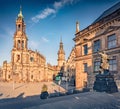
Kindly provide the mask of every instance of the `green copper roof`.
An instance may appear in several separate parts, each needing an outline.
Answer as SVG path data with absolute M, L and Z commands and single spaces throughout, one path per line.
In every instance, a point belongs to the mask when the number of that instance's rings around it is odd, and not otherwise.
M 19 12 L 18 17 L 22 17 L 23 19 L 22 11 L 22 7 L 20 5 L 20 14 Z

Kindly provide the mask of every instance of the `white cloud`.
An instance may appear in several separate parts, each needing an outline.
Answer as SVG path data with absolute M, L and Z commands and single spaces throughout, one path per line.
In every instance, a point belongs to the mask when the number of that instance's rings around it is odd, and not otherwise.
M 72 4 L 74 1 L 75 0 L 62 0 L 63 4 Z
M 55 2 L 53 5 L 55 9 L 58 9 L 62 7 L 62 2 Z
M 43 19 L 52 14 L 56 13 L 56 10 L 55 10 L 51 8 L 47 8 L 43 10 L 42 13 L 39 14 L 34 17 L 32 17 L 32 21 L 36 22 L 36 23 L 41 19 Z
M 76 3 L 80 0 L 62 0 L 58 2 L 55 1 L 53 5 L 51 6 L 54 8 L 45 8 L 42 12 L 31 18 L 34 23 L 36 23 L 40 21 L 38 20 L 44 19 L 49 16 L 53 14 L 57 14 L 55 13 L 59 11 L 58 10 L 62 8 L 64 6 L 68 4 L 69 5 L 70 3 L 70 5 L 74 3 Z
M 55 2 L 53 5 L 55 9 L 59 9 L 67 4 L 70 5 L 68 4 L 72 4 L 76 1 L 72 0 L 62 0 L 58 2 Z
M 45 37 L 40 37 L 42 38 L 38 41 L 33 41 L 33 40 L 28 42 L 29 44 L 30 49 L 39 49 L 39 48 L 42 43 L 46 43 L 50 41 Z
M 39 45 L 39 43 L 35 41 L 30 41 L 29 43 L 29 47 L 32 49 L 38 49 Z
M 49 42 L 49 40 L 47 38 L 43 37 L 42 36 L 42 41 L 45 42 Z

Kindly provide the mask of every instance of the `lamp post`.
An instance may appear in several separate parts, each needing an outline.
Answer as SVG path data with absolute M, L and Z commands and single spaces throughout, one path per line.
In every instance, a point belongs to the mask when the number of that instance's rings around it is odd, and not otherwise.
M 68 89 L 68 79 L 69 77 L 66 72 L 65 78 L 66 82 L 65 87 L 67 91 Z
M 55 79 L 57 84 L 58 86 L 59 84 L 58 90 L 60 95 L 60 91 L 61 79 L 59 75 L 57 75 Z
M 59 89 L 59 93 L 60 95 L 60 91 L 61 79 L 58 81 Z

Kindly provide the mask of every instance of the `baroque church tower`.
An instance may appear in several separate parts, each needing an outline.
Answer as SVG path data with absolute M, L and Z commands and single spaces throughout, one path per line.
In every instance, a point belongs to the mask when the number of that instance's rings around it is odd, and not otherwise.
M 16 21 L 16 30 L 14 36 L 14 45 L 12 51 L 12 63 L 17 63 L 15 62 L 23 63 L 22 60 L 22 58 L 23 52 L 27 51 L 27 41 L 28 41 L 25 31 L 25 27 L 24 18 L 22 14 L 22 8 L 20 8 L 20 13 L 19 13 L 17 18 Z
M 20 79 L 21 78 L 22 80 L 23 76 L 23 65 L 28 63 L 27 60 L 28 60 L 27 57 L 28 59 L 27 53 L 28 55 L 27 43 L 28 39 L 25 32 L 25 25 L 24 18 L 22 14 L 22 9 L 20 6 L 20 11 L 16 20 L 16 30 L 14 34 L 14 43 L 12 51 L 12 59 L 11 57 L 12 61 L 11 59 L 12 63 L 13 73 L 14 75 L 18 75 Z
M 65 53 L 63 47 L 62 39 L 61 39 L 59 48 L 58 53 L 58 67 L 60 67 L 61 68 L 65 62 Z

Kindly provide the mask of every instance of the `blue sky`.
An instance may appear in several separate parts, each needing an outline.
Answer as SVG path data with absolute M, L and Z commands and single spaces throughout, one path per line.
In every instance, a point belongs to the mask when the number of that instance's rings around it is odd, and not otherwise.
M 79 21 L 81 30 L 85 28 L 89 25 L 102 14 L 102 12 L 109 8 L 115 4 L 120 1 L 120 0 L 0 0 L 0 65 L 2 65 L 3 61 L 6 60 L 10 63 L 11 57 L 11 52 L 13 45 L 13 38 L 15 30 L 15 22 L 20 9 L 20 5 L 22 6 L 22 10 L 24 18 L 26 25 L 26 33 L 28 37 L 28 48 L 32 49 L 33 50 L 37 50 L 46 57 L 47 62 L 51 63 L 52 65 L 56 65 L 57 63 L 57 53 L 59 48 L 59 44 L 61 37 L 64 45 L 64 49 L 66 54 L 66 59 L 67 59 L 69 55 L 74 44 L 73 38 L 75 37 L 76 21 Z

